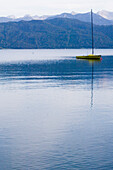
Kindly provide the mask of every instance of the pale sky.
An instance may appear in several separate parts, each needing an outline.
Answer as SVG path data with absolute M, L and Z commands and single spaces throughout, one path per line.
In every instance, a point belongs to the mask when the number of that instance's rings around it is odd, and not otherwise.
M 106 10 L 111 11 L 113 12 L 113 0 L 0 0 L 0 16 L 2 16 L 15 15 L 16 17 L 23 16 L 27 14 L 34 15 L 40 15 L 38 16 L 45 15 L 49 15 L 58 14 L 64 12 L 73 12 L 71 11 L 78 12 L 88 12 L 91 8 L 95 12 L 102 10 Z

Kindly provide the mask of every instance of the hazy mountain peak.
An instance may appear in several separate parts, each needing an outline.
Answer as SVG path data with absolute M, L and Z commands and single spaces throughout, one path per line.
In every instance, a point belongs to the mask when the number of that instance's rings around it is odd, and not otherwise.
M 11 15 L 7 16 L 7 18 L 15 19 L 16 17 L 14 15 Z
M 111 12 L 104 10 L 100 10 L 102 11 L 97 12 L 97 14 L 109 20 L 113 20 L 113 12 Z
M 32 17 L 28 14 L 27 14 L 22 18 L 26 18 L 29 19 L 27 18 L 32 19 Z
M 33 19 L 29 14 L 27 14 L 23 17 L 17 18 L 16 21 L 21 21 L 22 20 L 29 21 Z
M 73 11 L 71 13 L 72 15 L 76 15 L 77 13 Z

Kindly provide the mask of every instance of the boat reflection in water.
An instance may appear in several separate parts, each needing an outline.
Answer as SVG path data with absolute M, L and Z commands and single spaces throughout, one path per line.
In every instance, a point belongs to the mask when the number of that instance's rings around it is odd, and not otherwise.
M 93 106 L 93 87 L 94 75 L 93 76 L 94 72 L 94 63 L 97 62 L 101 62 L 101 60 L 100 59 L 96 60 L 98 59 L 94 60 L 93 58 L 93 60 L 89 60 L 89 63 L 91 63 L 92 67 L 91 66 L 92 70 L 91 83 L 91 109 Z
M 101 59 L 79 59 L 83 61 L 88 61 L 89 63 L 90 65 L 91 63 L 91 109 L 93 106 L 93 95 L 94 85 L 93 87 L 94 79 L 94 64 L 97 63 L 101 62 L 102 61 L 102 57 Z M 77 60 L 79 60 L 78 58 Z

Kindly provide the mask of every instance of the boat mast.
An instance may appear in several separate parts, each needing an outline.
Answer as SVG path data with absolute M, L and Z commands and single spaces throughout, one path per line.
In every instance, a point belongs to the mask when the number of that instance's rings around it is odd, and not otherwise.
M 93 13 L 91 8 L 91 24 L 92 36 L 92 54 L 94 54 L 94 46 L 93 33 Z

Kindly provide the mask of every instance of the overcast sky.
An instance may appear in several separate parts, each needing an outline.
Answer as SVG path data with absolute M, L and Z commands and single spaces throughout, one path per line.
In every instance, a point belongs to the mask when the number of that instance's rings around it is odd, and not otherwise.
M 113 11 L 113 0 L 0 0 L 0 16 L 4 16 L 13 15 L 18 16 L 16 17 L 22 16 L 26 14 L 35 15 L 46 15 L 56 14 L 64 12 L 73 12 L 71 11 L 78 12 L 85 12 L 90 11 L 91 7 L 92 8 L 94 12 L 104 9 L 104 10 Z

